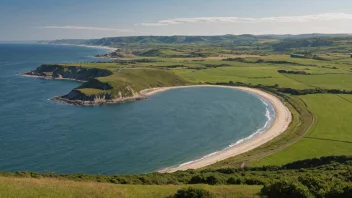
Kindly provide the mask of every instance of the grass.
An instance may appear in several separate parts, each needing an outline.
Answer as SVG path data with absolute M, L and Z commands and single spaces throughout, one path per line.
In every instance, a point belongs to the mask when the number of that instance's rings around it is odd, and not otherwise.
M 0 197 L 21 197 L 32 198 L 43 197 L 58 198 L 65 197 L 63 198 L 84 197 L 108 197 L 131 198 L 144 198 L 167 197 L 175 194 L 178 189 L 191 186 L 208 190 L 220 198 L 225 197 L 244 198 L 255 197 L 259 197 L 258 194 L 260 192 L 261 186 L 233 185 L 219 185 L 215 186 L 203 185 L 123 185 L 92 182 L 78 182 L 74 181 L 43 178 L 40 179 L 28 178 L 0 177 Z
M 300 96 L 301 99 L 307 104 L 308 108 L 314 115 L 314 123 L 305 136 L 299 141 L 293 145 L 277 153 L 264 158 L 253 163 L 253 166 L 266 165 L 280 165 L 298 160 L 323 156 L 330 155 L 336 155 L 351 154 L 352 146 L 352 124 L 350 121 L 352 109 L 352 103 L 349 102 L 339 97 L 339 95 L 323 94 L 316 94 L 314 95 L 310 95 Z M 351 98 L 351 95 L 342 95 L 342 97 Z
M 288 76 L 292 79 L 293 79 L 306 85 L 311 87 L 315 87 L 331 89 L 335 89 L 350 90 L 352 87 L 352 73 L 350 74 L 332 74 L 312 75 L 299 75 L 285 74 Z
M 235 56 L 245 57 L 243 61 L 223 61 L 222 59 L 226 58 L 227 54 L 204 58 L 195 57 L 187 58 L 164 58 L 168 55 L 184 53 L 179 50 L 161 49 L 156 50 L 150 50 L 150 52 L 155 52 L 157 57 L 138 57 L 130 59 L 122 59 L 131 62 L 127 63 L 118 62 L 110 63 L 78 63 L 69 65 L 80 66 L 90 68 L 96 68 L 107 69 L 113 72 L 114 75 L 98 79 L 111 84 L 120 85 L 127 81 L 131 81 L 130 85 L 140 84 L 132 73 L 137 71 L 129 69 L 136 68 L 163 68 L 178 67 L 170 69 L 172 72 L 183 79 L 192 83 L 209 82 L 226 82 L 231 81 L 257 85 L 260 84 L 270 86 L 277 84 L 281 87 L 299 89 L 319 88 L 336 89 L 351 89 L 352 79 L 352 60 L 349 56 L 340 54 L 328 56 L 326 55 L 319 55 L 326 57 L 333 57 L 327 60 L 318 60 L 307 58 L 293 58 L 288 55 L 281 55 L 277 54 L 264 56 L 247 55 L 231 55 Z M 144 78 L 144 83 L 153 86 L 161 86 L 163 83 L 147 82 L 152 79 L 150 72 L 144 74 L 139 71 L 138 78 Z M 296 71 L 304 71 L 314 75 L 281 74 L 276 71 L 281 69 Z M 133 62 L 133 60 L 141 60 L 143 59 L 152 59 L 152 62 Z M 135 92 L 141 90 L 146 87 L 137 85 Z M 161 77 L 157 80 L 160 82 L 167 78 Z M 256 62 L 260 59 L 265 61 L 261 63 Z M 161 52 L 166 54 L 164 57 L 160 55 Z M 187 48 L 186 52 L 193 51 Z M 164 86 L 171 85 L 167 82 Z M 87 89 L 93 87 L 83 87 Z M 155 69 L 154 72 L 159 72 Z
M 89 88 L 82 88 L 80 89 L 76 89 L 78 90 L 82 93 L 83 93 L 88 96 L 100 94 L 105 92 L 99 89 Z
M 235 82 L 250 83 L 254 85 L 260 84 L 270 86 L 277 84 L 281 87 L 290 87 L 294 88 L 301 89 L 309 88 L 309 86 L 295 80 L 289 78 L 277 72 L 279 68 L 267 66 L 265 67 L 262 66 L 258 67 L 251 66 L 253 67 L 222 67 L 213 69 L 199 70 L 194 70 L 174 69 L 173 72 L 178 75 L 189 81 L 194 83 L 203 82 L 210 82 L 214 83 L 219 82 L 227 82 L 231 81 Z
M 114 96 L 120 96 L 127 97 L 136 94 L 142 90 L 155 87 L 173 86 L 180 85 L 186 85 L 187 83 L 185 80 L 169 71 L 161 69 L 143 68 L 137 68 L 133 69 L 129 68 L 130 69 L 123 69 L 116 72 L 115 70 L 112 75 L 105 77 L 100 77 L 90 81 L 80 86 L 78 89 L 81 93 L 88 95 L 105 93 L 107 92 Z M 107 84 L 112 88 L 106 90 L 99 87 L 99 84 Z

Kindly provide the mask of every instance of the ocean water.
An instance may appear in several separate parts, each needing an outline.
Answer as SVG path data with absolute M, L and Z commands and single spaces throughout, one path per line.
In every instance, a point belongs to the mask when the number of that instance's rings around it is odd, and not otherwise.
M 267 102 L 253 95 L 237 90 L 222 88 L 211 88 L 207 87 L 175 89 L 159 93 L 145 100 L 120 104 L 91 107 L 72 106 L 48 100 L 52 97 L 65 94 L 80 84 L 74 81 L 54 80 L 45 80 L 20 76 L 19 73 L 29 71 L 44 63 L 64 63 L 94 61 L 100 61 L 91 57 L 106 51 L 99 49 L 70 46 L 24 44 L 0 44 L 0 172 L 21 171 L 52 172 L 59 173 L 74 173 L 105 174 L 110 175 L 124 173 L 145 173 L 179 165 L 205 156 L 229 147 L 256 133 L 260 133 L 265 127 L 269 127 L 274 116 L 274 110 Z

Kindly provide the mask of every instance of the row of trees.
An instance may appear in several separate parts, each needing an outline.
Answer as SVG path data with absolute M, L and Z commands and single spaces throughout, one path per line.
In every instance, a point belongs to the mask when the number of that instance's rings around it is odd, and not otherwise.
M 276 72 L 280 73 L 295 74 L 310 75 L 311 75 L 311 74 L 304 71 L 295 71 L 283 70 L 279 70 Z
M 283 93 L 288 93 L 294 95 L 299 95 L 316 94 L 322 93 L 339 94 L 352 94 L 352 90 L 348 91 L 347 90 L 333 89 L 323 89 L 319 88 L 311 89 L 301 89 L 283 88 L 277 88 L 276 90 Z
M 225 61 L 232 61 L 248 63 L 262 63 L 277 64 L 281 64 L 298 65 L 305 65 L 307 64 L 302 64 L 294 62 L 282 60 L 266 60 L 262 59 L 252 60 L 245 59 L 245 58 L 238 57 L 236 58 L 227 58 L 222 60 Z

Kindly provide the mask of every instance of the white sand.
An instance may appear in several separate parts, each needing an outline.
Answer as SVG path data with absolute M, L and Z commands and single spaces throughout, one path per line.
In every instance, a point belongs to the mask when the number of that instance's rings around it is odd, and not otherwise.
M 270 94 L 260 90 L 252 88 L 244 87 L 238 87 L 210 85 L 195 85 L 193 86 L 183 86 L 171 87 L 157 88 L 144 90 L 140 93 L 143 95 L 148 96 L 164 91 L 172 89 L 182 88 L 199 87 L 219 87 L 236 89 L 248 92 L 259 96 L 266 99 L 274 107 L 275 111 L 275 119 L 272 124 L 270 128 L 263 132 L 239 144 L 224 150 L 220 151 L 213 155 L 209 156 L 190 162 L 184 164 L 174 168 L 167 168 L 158 172 L 174 172 L 180 170 L 195 169 L 207 166 L 228 158 L 238 155 L 251 150 L 262 145 L 276 137 L 285 131 L 288 127 L 291 122 L 292 118 L 291 112 L 289 110 L 278 98 Z

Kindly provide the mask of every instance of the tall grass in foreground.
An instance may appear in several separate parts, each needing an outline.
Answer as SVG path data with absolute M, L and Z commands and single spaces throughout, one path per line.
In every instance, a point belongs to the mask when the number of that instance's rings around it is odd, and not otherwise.
M 205 189 L 215 195 L 215 196 L 220 198 L 225 197 L 240 197 L 244 198 L 259 197 L 261 186 L 252 186 L 242 185 L 238 186 L 232 185 L 211 186 L 207 185 L 120 185 L 104 183 L 90 182 L 80 182 L 56 179 L 42 178 L 41 179 L 29 178 L 0 177 L 0 197 L 18 197 L 35 198 L 39 197 L 62 198 L 85 197 L 90 198 L 90 197 L 133 198 L 150 198 L 169 197 L 174 195 L 179 189 L 191 186 L 195 188 Z

